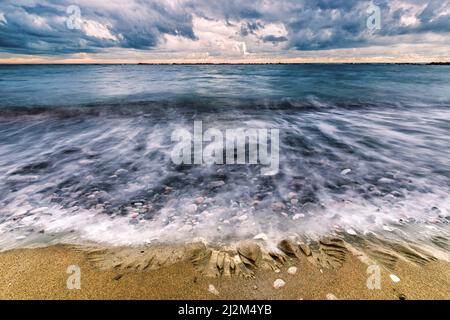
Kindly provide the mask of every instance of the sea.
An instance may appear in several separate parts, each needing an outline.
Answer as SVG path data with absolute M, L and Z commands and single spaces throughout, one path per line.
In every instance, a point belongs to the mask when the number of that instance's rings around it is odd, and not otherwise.
M 52 243 L 104 243 L 114 245 L 131 245 L 201 241 L 217 244 L 226 244 L 245 239 L 264 239 L 269 245 L 285 238 L 318 239 L 325 236 L 362 237 L 370 235 L 407 242 L 416 242 L 448 253 L 450 213 L 450 66 L 381 64 L 279 64 L 275 65 L 0 65 L 0 250 Z M 176 143 L 172 139 L 173 132 L 193 132 L 194 122 L 201 122 L 203 131 L 212 128 L 224 132 L 228 129 L 263 129 L 279 131 L 279 164 L 277 174 L 263 175 L 260 163 L 186 164 L 174 163 L 172 155 Z

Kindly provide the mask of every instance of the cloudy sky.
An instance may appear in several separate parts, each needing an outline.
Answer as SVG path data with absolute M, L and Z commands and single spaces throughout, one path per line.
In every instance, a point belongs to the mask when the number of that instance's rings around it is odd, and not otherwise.
M 145 62 L 271 62 L 396 61 L 450 61 L 450 0 L 377 0 L 371 1 L 357 0 L 141 0 L 0 0 L 0 63 Z

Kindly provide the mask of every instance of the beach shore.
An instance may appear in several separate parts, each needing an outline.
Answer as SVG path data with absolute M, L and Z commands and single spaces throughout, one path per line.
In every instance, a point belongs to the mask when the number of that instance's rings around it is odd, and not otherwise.
M 381 269 L 381 288 L 372 290 L 367 288 L 367 282 L 370 275 L 367 271 L 367 265 L 363 263 L 354 255 L 348 255 L 340 269 L 321 269 L 304 259 L 299 259 L 288 263 L 277 271 L 255 270 L 255 278 L 226 277 L 210 278 L 200 274 L 191 263 L 185 261 L 179 262 L 153 270 L 119 269 L 102 269 L 92 262 L 85 251 L 66 245 L 56 245 L 42 248 L 12 250 L 0 253 L 0 299 L 225 299 L 329 299 L 333 298 L 344 299 L 450 299 L 450 263 L 442 261 L 432 261 L 424 265 L 418 265 L 403 261 L 398 261 L 394 270 Z M 80 289 L 67 289 L 67 281 L 71 274 L 66 271 L 71 264 L 80 268 Z M 276 278 L 285 281 L 285 286 L 276 290 L 273 285 Z M 292 266 L 298 267 L 296 274 L 288 274 L 287 269 Z M 390 274 L 394 274 L 401 280 L 396 283 L 392 281 Z M 217 292 L 208 291 L 211 284 Z

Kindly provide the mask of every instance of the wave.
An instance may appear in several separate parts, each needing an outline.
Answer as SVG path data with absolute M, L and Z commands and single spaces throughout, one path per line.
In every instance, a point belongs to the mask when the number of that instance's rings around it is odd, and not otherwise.
M 313 239 L 336 231 L 353 234 L 381 233 L 385 236 L 404 238 L 418 238 L 431 244 L 436 234 L 445 234 L 450 214 L 449 192 L 450 174 L 448 167 L 450 140 L 448 135 L 450 110 L 438 107 L 419 108 L 346 103 L 347 107 L 310 97 L 308 101 L 286 99 L 278 102 L 248 100 L 224 105 L 214 101 L 181 100 L 176 103 L 142 102 L 109 105 L 105 104 L 67 107 L 3 108 L 1 112 L 0 131 L 2 142 L 0 146 L 0 228 L 2 235 L 0 246 L 23 245 L 42 239 L 46 241 L 93 241 L 117 244 L 139 244 L 151 242 L 186 242 L 198 238 L 219 244 L 251 237 L 263 232 L 275 242 L 289 234 Z M 259 165 L 175 165 L 170 158 L 172 148 L 171 133 L 181 128 L 191 131 L 194 120 L 202 120 L 205 128 L 276 128 L 280 130 L 280 170 L 277 176 L 261 176 Z

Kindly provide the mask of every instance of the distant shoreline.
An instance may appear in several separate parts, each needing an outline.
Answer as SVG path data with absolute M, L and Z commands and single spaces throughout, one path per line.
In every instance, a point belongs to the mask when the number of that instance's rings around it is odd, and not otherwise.
M 169 63 L 150 63 L 140 62 L 138 63 L 0 63 L 0 66 L 11 65 L 42 65 L 46 66 L 51 65 L 172 65 L 176 66 L 181 65 L 211 65 L 215 66 L 226 65 L 416 65 L 427 66 L 431 65 L 436 66 L 449 66 L 450 62 L 381 62 L 275 62 L 243 63 L 239 62 L 221 63 L 214 63 L 210 62 L 206 63 L 198 62 L 191 62 L 193 63 L 185 62 L 181 63 L 177 62 Z

